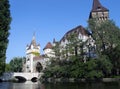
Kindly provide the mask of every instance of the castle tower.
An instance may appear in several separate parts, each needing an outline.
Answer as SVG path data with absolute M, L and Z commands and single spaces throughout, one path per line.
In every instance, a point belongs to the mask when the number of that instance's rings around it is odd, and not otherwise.
M 43 50 L 44 50 L 44 54 L 48 57 L 54 57 L 55 55 L 54 56 L 53 46 L 49 41 L 46 46 L 45 46 Z
M 33 65 L 33 58 L 37 55 L 35 54 L 40 54 L 40 45 L 39 44 L 37 45 L 35 37 L 35 34 L 34 34 L 31 42 L 30 45 L 27 45 L 26 50 L 26 61 L 25 70 L 23 71 L 28 72 L 33 72 L 34 67 L 33 69 L 34 66 Z
M 100 0 L 93 0 L 93 4 L 92 9 L 89 16 L 89 19 L 93 19 L 94 18 L 98 20 L 99 21 L 103 21 L 108 19 L 109 17 L 109 10 L 103 6 L 101 4 L 99 1 Z

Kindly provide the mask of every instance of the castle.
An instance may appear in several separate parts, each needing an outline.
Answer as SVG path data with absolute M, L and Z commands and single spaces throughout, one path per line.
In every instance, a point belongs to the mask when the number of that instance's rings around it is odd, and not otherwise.
M 82 26 L 81 25 L 79 26 L 74 28 L 66 33 L 61 39 L 61 40 L 57 42 L 54 39 L 53 43 L 48 42 L 46 46 L 44 47 L 43 52 L 44 50 L 44 55 L 41 55 L 40 52 L 40 45 L 36 43 L 35 35 L 34 34 L 31 42 L 30 45 L 27 45 L 26 50 L 26 60 L 23 66 L 23 72 L 32 72 L 30 73 L 36 72 L 40 72 L 45 69 L 47 64 L 49 64 L 50 58 L 52 58 L 56 57 L 55 53 L 53 49 L 53 47 L 57 44 L 55 43 L 59 43 L 59 50 L 60 48 L 59 52 L 63 52 L 66 48 L 66 46 L 69 42 L 68 38 L 71 34 L 75 33 L 77 38 L 80 40 L 82 41 L 80 42 L 84 42 L 88 40 L 90 41 L 85 44 L 87 45 L 91 45 L 94 49 L 95 45 L 95 42 L 91 36 L 90 32 L 86 31 L 86 29 Z M 99 0 L 93 0 L 93 4 L 92 9 L 90 12 L 89 19 L 98 18 L 96 19 L 100 22 L 108 19 L 109 17 L 109 10 L 100 4 Z M 77 51 L 73 53 L 66 53 L 68 54 L 63 53 L 63 55 L 59 55 L 61 60 L 66 58 L 66 56 L 72 55 L 76 55 L 77 53 Z M 88 53 L 89 51 L 90 50 L 86 47 L 88 46 L 84 46 L 83 48 L 84 52 Z M 84 57 L 84 62 L 86 61 Z

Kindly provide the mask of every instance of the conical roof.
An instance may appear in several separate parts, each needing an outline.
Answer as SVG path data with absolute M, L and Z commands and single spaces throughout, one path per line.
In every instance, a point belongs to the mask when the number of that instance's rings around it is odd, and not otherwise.
M 35 34 L 33 34 L 32 40 L 30 44 L 28 49 L 31 49 L 32 45 L 34 47 L 32 48 L 38 49 L 39 44 L 38 46 L 36 42 Z
M 34 47 L 37 46 L 35 36 L 34 34 L 30 45 L 33 45 Z
M 52 45 L 49 41 L 43 50 L 48 49 L 52 49 L 53 46 Z

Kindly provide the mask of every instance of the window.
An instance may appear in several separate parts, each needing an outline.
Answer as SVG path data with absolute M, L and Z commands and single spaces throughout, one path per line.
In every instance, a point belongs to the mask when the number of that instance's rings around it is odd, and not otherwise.
M 28 61 L 31 59 L 27 58 L 27 62 Z

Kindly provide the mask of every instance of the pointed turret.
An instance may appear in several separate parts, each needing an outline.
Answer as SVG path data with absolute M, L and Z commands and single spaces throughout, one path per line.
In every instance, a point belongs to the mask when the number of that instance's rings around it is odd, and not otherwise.
M 32 40 L 30 45 L 33 45 L 36 49 L 37 46 L 36 41 L 35 34 L 34 32 Z
M 93 0 L 92 12 L 103 11 L 110 11 L 108 9 L 101 5 L 102 4 L 98 1 L 100 0 Z
M 31 43 L 29 44 L 31 45 L 27 45 L 27 49 L 32 49 L 30 48 L 36 49 L 40 49 L 40 45 L 38 44 L 37 46 L 35 35 L 35 34 L 34 32 Z
M 34 50 L 33 49 L 38 51 L 39 53 L 40 48 L 40 44 L 37 44 L 36 41 L 35 34 L 34 32 L 31 43 L 29 44 L 31 45 L 27 45 L 26 50 L 32 50 L 30 49 Z
M 93 0 L 93 4 L 91 12 L 90 11 L 89 19 L 96 18 L 98 19 L 96 20 L 107 20 L 109 17 L 109 10 L 103 6 L 101 4 L 99 1 L 100 0 Z
M 53 43 L 56 43 L 55 37 L 53 40 Z

